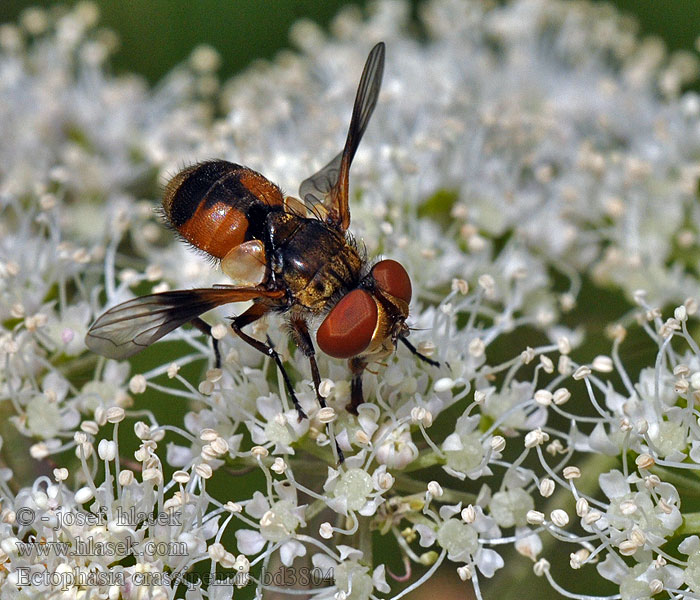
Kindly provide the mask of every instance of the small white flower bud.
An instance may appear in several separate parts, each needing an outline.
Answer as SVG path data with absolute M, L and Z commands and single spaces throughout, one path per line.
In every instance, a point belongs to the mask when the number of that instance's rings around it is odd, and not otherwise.
M 565 527 L 569 522 L 569 517 L 565 510 L 559 509 L 554 509 L 550 514 L 550 519 L 555 526 L 560 527 Z
M 190 474 L 186 471 L 182 470 L 178 470 L 173 473 L 172 478 L 175 482 L 182 484 L 187 484 L 190 480 Z
M 553 393 L 545 389 L 541 389 L 536 391 L 534 395 L 534 399 L 537 404 L 541 406 L 546 407 L 550 406 L 553 398 Z
M 76 504 L 84 504 L 94 498 L 93 492 L 91 488 L 86 486 L 81 488 L 75 493 L 74 497 Z
M 179 365 L 177 363 L 173 362 L 169 366 L 167 370 L 167 375 L 169 379 L 172 379 L 176 377 L 180 369 Z
M 208 554 L 211 560 L 215 562 L 219 562 L 225 557 L 226 551 L 222 544 L 217 542 L 210 545 L 207 549 Z
M 571 358 L 567 355 L 561 355 L 558 360 L 557 369 L 558 373 L 562 375 L 566 375 L 570 374 L 572 366 L 571 365 Z
M 673 373 L 675 376 L 682 377 L 686 377 L 690 374 L 690 370 L 688 366 L 684 364 L 679 364 L 673 369 Z
M 356 442 L 361 445 L 366 445 L 370 443 L 370 439 L 366 432 L 362 430 L 356 430 L 354 437 Z
M 534 510 L 529 510 L 526 514 L 526 519 L 529 524 L 534 525 L 540 525 L 544 523 L 545 517 L 544 513 Z
M 557 340 L 557 344 L 558 350 L 562 355 L 566 355 L 570 354 L 571 350 L 571 345 L 569 339 L 566 337 L 562 337 Z
M 654 458 L 648 454 L 644 453 L 638 456 L 635 460 L 635 464 L 641 469 L 648 469 L 654 466 L 655 462 Z
M 599 511 L 591 510 L 583 518 L 583 523 L 586 525 L 591 525 L 601 519 L 602 515 Z
M 637 512 L 638 508 L 637 504 L 632 500 L 627 500 L 620 503 L 620 510 L 624 516 L 629 516 Z
M 478 278 L 478 282 L 479 286 L 483 289 L 487 296 L 492 296 L 495 292 L 495 280 L 491 275 L 487 274 L 483 274 Z
M 687 379 L 682 378 L 677 380 L 674 384 L 674 391 L 679 394 L 686 394 L 689 389 L 689 383 Z
M 572 569 L 580 569 L 583 565 L 590 555 L 590 552 L 584 548 L 582 548 L 577 551 L 570 554 L 570 565 Z
M 576 512 L 577 516 L 582 517 L 586 516 L 590 510 L 589 503 L 586 499 L 581 497 L 577 500 L 576 505 Z
M 335 410 L 331 407 L 324 407 L 319 410 L 317 414 L 320 422 L 325 424 L 330 423 L 336 420 L 337 416 Z
M 68 477 L 69 476 L 69 472 L 67 468 L 54 468 L 53 473 L 54 477 L 57 482 L 65 481 Z
M 491 448 L 496 452 L 501 452 L 505 449 L 506 445 L 506 441 L 504 437 L 499 435 L 496 435 L 491 438 L 490 443 Z
M 568 466 L 563 469 L 563 474 L 564 478 L 568 480 L 572 479 L 581 478 L 581 472 L 579 468 L 575 466 Z
M 437 498 L 441 497 L 443 494 L 443 489 L 437 481 L 430 481 L 427 486 L 428 492 L 432 497 Z
M 549 435 L 545 432 L 538 428 L 527 433 L 525 437 L 524 444 L 526 448 L 532 448 L 541 445 L 545 443 L 549 440 Z
M 98 455 L 100 459 L 108 461 L 112 461 L 116 458 L 117 450 L 117 446 L 115 442 L 107 439 L 101 439 L 98 445 Z
M 535 352 L 533 348 L 527 346 L 526 350 L 522 351 L 520 355 L 520 359 L 523 364 L 528 364 L 534 360 L 535 356 Z
M 395 479 L 390 473 L 381 473 L 377 479 L 377 482 L 379 490 L 384 491 L 391 489 L 394 483 Z
M 540 355 L 540 364 L 542 365 L 543 369 L 546 373 L 550 374 L 554 372 L 554 365 L 551 359 L 544 355 Z
M 621 555 L 626 556 L 630 556 L 636 553 L 638 546 L 629 540 L 625 540 L 620 543 L 619 547 L 619 551 Z
M 264 458 L 268 456 L 269 452 L 265 447 L 261 446 L 255 446 L 251 448 L 251 454 L 256 457 Z
M 653 489 L 659 485 L 661 481 L 658 475 L 650 474 L 644 477 L 644 484 L 647 489 Z
M 630 541 L 634 543 L 638 547 L 642 547 L 644 544 L 646 539 L 644 534 L 642 530 L 637 526 L 635 526 L 630 533 L 629 536 Z
M 215 383 L 222 379 L 223 375 L 222 369 L 218 368 L 207 369 L 206 376 L 206 380 Z
M 139 421 L 134 424 L 134 430 L 135 434 L 139 439 L 144 440 L 150 439 L 150 428 L 144 421 Z
M 695 371 L 690 377 L 690 383 L 693 389 L 696 390 L 700 390 L 700 371 Z
M 468 351 L 471 356 L 476 358 L 480 357 L 484 354 L 485 350 L 485 345 L 483 341 L 479 338 L 475 338 L 469 343 L 468 347 Z
M 218 432 L 211 428 L 205 428 L 200 431 L 199 437 L 202 441 L 209 442 L 215 440 L 218 436 Z
M 685 306 L 682 305 L 674 309 L 674 318 L 678 321 L 683 322 L 687 320 L 687 311 Z
M 96 422 L 91 420 L 88 420 L 81 422 L 80 429 L 84 432 L 91 435 L 95 435 L 99 432 L 99 428 Z
M 278 474 L 284 473 L 287 469 L 287 465 L 285 461 L 280 457 L 276 457 L 273 463 L 270 468 L 274 472 Z
M 333 535 L 333 528 L 330 523 L 325 522 L 320 525 L 319 530 L 319 535 L 324 539 L 331 539 Z
M 200 382 L 198 386 L 198 390 L 202 395 L 207 396 L 211 395 L 215 389 L 215 385 L 211 381 L 205 380 Z
M 644 304 L 645 303 L 647 294 L 645 290 L 641 289 L 640 289 L 633 291 L 633 298 L 635 302 L 636 303 L 640 305 Z
M 545 478 L 540 481 L 539 488 L 540 495 L 546 498 L 551 496 L 555 489 L 555 482 L 549 478 Z
M 660 593 L 665 588 L 663 583 L 660 579 L 656 578 L 649 581 L 649 590 L 651 595 L 655 595 Z
M 119 474 L 118 478 L 120 486 L 126 487 L 132 484 L 134 480 L 134 475 L 133 471 L 129 470 L 122 470 Z
M 144 468 L 142 472 L 142 480 L 151 482 L 155 485 L 160 485 L 163 480 L 163 476 L 162 471 L 158 468 Z
M 335 382 L 327 378 L 321 380 L 319 387 L 319 394 L 324 398 L 328 398 L 335 387 Z
M 468 524 L 474 523 L 477 515 L 474 506 L 470 504 L 461 511 L 461 517 L 464 522 Z
M 547 572 L 549 571 L 550 567 L 550 563 L 545 558 L 541 558 L 534 564 L 533 569 L 534 574 L 539 577 L 543 576 Z
M 546 446 L 546 450 L 550 455 L 555 456 L 558 454 L 567 452 L 566 451 L 560 439 L 555 439 Z
M 435 392 L 439 393 L 446 392 L 450 390 L 455 386 L 455 381 L 448 377 L 444 377 L 437 380 L 434 384 L 433 388 Z
M 478 405 L 480 405 L 484 403 L 486 398 L 486 393 L 482 391 L 478 390 L 475 390 L 474 395 L 474 402 Z
M 591 374 L 591 368 L 585 365 L 578 367 L 572 376 L 574 380 L 579 380 L 583 379 Z
M 125 413 L 124 409 L 118 406 L 113 406 L 106 410 L 106 418 L 107 422 L 114 424 L 122 421 L 125 417 Z
M 147 380 L 141 373 L 132 377 L 129 382 L 129 390 L 134 394 L 140 394 L 146 391 L 147 384 Z
M 214 439 L 210 444 L 213 452 L 218 456 L 222 456 L 228 453 L 229 449 L 228 442 L 223 438 L 219 436 Z
M 571 398 L 571 394 L 568 389 L 564 388 L 558 388 L 553 395 L 553 401 L 555 405 L 559 406 L 565 404 Z
M 469 293 L 469 287 L 468 282 L 462 279 L 453 279 L 451 287 L 452 291 L 455 291 L 465 296 Z
M 41 460 L 49 456 L 50 452 L 46 443 L 44 442 L 37 442 L 30 447 L 30 456 L 37 460 Z
M 205 480 L 211 478 L 213 472 L 212 468 L 209 464 L 203 463 L 198 463 L 194 468 L 194 472 L 200 477 Z
M 462 581 L 466 581 L 471 580 L 472 576 L 472 572 L 471 568 L 467 565 L 463 565 L 457 568 L 457 573 L 459 577 Z
M 613 371 L 614 366 L 611 358 L 607 356 L 603 355 L 597 355 L 592 362 L 592 369 L 604 373 L 609 373 Z

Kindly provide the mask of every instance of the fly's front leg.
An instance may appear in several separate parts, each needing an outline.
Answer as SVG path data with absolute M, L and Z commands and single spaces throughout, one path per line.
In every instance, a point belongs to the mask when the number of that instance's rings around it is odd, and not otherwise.
M 351 403 L 346 406 L 347 411 L 355 415 L 358 415 L 358 408 L 364 401 L 362 387 L 362 376 L 367 364 L 364 360 L 357 358 L 352 358 L 347 362 L 352 373 L 351 390 Z
M 404 337 L 400 337 L 399 340 L 408 348 L 410 352 L 416 356 L 421 360 L 432 366 L 440 367 L 440 363 L 422 354 Z
M 315 350 L 308 328 L 306 321 L 302 318 L 296 317 L 291 318 L 291 325 L 296 344 L 302 351 L 309 360 L 314 386 L 316 392 L 317 400 L 323 409 L 327 406 L 325 400 L 320 393 L 320 386 L 321 380 L 319 371 L 315 357 Z
M 232 318 L 232 328 L 237 335 L 244 341 L 262 353 L 272 358 L 275 362 L 277 367 L 282 375 L 285 385 L 291 398 L 300 420 L 307 417 L 300 404 L 294 391 L 293 386 L 278 354 L 271 343 L 266 344 L 248 335 L 241 330 L 245 326 L 254 322 L 269 312 L 270 308 L 260 304 L 255 304 L 239 316 Z
M 189 322 L 203 333 L 208 336 L 212 338 L 212 344 L 215 356 L 215 366 L 217 369 L 221 368 L 221 357 L 218 340 L 212 335 L 212 330 L 211 326 L 202 319 L 197 317 Z
M 291 322 L 292 331 L 297 345 L 302 351 L 309 361 L 315 390 L 318 402 L 322 408 L 326 408 L 327 404 L 320 392 L 320 386 L 321 380 L 320 375 L 315 357 L 315 350 L 312 339 L 309 333 L 307 323 L 303 318 L 297 317 L 292 317 Z M 338 461 L 341 465 L 344 461 L 344 455 L 336 440 L 335 442 Z M 331 429 L 331 439 L 334 439 Z

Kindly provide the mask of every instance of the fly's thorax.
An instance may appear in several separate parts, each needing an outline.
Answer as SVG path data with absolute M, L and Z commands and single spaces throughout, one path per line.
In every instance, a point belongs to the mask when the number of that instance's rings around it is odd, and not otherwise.
M 272 267 L 278 280 L 284 282 L 295 302 L 312 312 L 320 312 L 326 309 L 328 303 L 346 290 L 356 286 L 359 281 L 363 263 L 357 251 L 343 235 L 316 219 L 309 219 L 290 214 L 271 214 L 269 227 L 270 235 L 270 243 L 273 249 Z

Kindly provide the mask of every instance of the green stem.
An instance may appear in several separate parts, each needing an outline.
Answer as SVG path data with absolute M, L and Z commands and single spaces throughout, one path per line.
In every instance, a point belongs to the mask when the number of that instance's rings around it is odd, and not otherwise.
M 403 470 L 404 473 L 410 472 L 426 468 L 439 464 L 444 464 L 445 459 L 433 451 L 422 453 L 419 457 Z
M 651 472 L 659 476 L 661 480 L 672 484 L 676 487 L 694 495 L 700 496 L 700 482 L 695 478 L 689 478 L 684 476 L 678 471 L 656 465 L 651 468 Z
M 700 513 L 697 512 L 693 513 L 683 514 L 683 523 L 681 527 L 676 531 L 676 534 L 696 534 L 700 533 Z
M 321 499 L 317 499 L 305 509 L 305 518 L 308 522 L 327 508 L 326 500 Z
M 359 520 L 358 529 L 358 538 L 359 544 L 358 548 L 362 551 L 363 555 L 362 561 L 366 564 L 372 566 L 374 565 L 373 560 L 372 534 L 370 528 L 370 518 L 357 515 Z

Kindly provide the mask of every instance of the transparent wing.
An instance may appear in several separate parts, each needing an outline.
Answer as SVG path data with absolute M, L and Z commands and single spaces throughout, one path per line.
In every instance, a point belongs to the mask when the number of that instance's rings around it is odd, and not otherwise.
M 299 191 L 300 196 L 312 212 L 319 213 L 317 204 L 322 206 L 323 210 L 328 216 L 326 220 L 344 231 L 348 228 L 350 221 L 348 202 L 348 177 L 350 166 L 377 102 L 384 69 L 385 45 L 381 41 L 371 50 L 364 67 L 357 92 L 346 142 L 342 151 L 322 169 L 302 182 Z
M 219 305 L 265 297 L 281 296 L 284 292 L 272 292 L 249 287 L 245 289 L 222 287 L 172 291 L 135 298 L 111 308 L 99 317 L 90 328 L 86 336 L 85 343 L 90 350 L 105 357 L 116 359 L 123 359 L 135 354 L 177 328 L 205 312 Z

